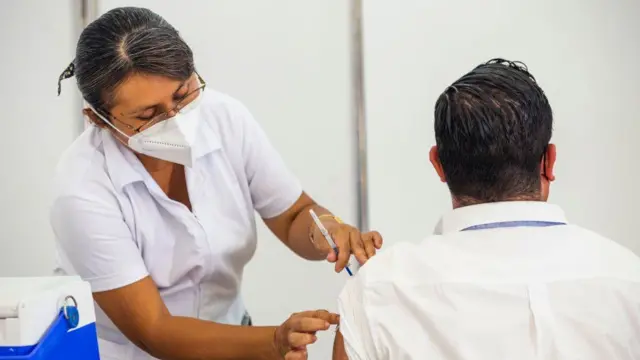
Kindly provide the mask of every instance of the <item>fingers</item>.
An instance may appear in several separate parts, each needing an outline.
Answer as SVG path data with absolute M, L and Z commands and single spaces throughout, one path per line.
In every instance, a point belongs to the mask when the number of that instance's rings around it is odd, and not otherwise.
M 341 272 L 348 264 L 352 253 L 357 260 L 362 266 L 370 258 L 376 255 L 377 250 L 381 248 L 383 243 L 383 239 L 379 232 L 374 231 L 361 234 L 356 228 L 345 224 L 341 224 L 335 229 L 331 235 L 337 246 L 337 251 L 330 251 L 327 256 L 327 261 L 335 264 L 335 272 Z
M 291 330 L 297 332 L 305 332 L 310 333 L 318 331 L 327 330 L 330 325 L 329 321 L 322 319 L 324 318 L 302 317 L 298 317 L 293 319 L 291 325 Z
M 296 332 L 291 332 L 288 336 L 288 343 L 291 348 L 303 348 L 308 345 L 315 343 L 317 339 L 316 335 L 312 334 Z
M 290 351 L 286 354 L 284 359 L 287 360 L 305 360 L 308 358 L 308 354 L 306 349 L 303 349 L 299 350 L 294 350 Z
M 370 234 L 373 240 L 374 245 L 376 249 L 380 249 L 381 248 L 383 243 L 383 239 L 380 233 L 376 231 L 373 231 L 366 234 Z
M 314 310 L 310 311 L 305 311 L 294 315 L 302 318 L 311 318 L 321 320 L 330 324 L 338 324 L 340 319 L 338 314 L 330 312 L 326 310 Z M 321 330 L 323 329 L 318 329 Z
M 355 229 L 349 233 L 349 241 L 351 249 L 351 253 L 355 256 L 356 260 L 361 264 L 364 264 L 368 258 L 367 253 L 364 247 L 362 236 L 360 232 Z
M 336 252 L 333 250 L 331 250 L 327 256 L 327 261 L 331 263 L 335 263 L 336 262 L 338 258 Z
M 367 259 L 373 257 L 376 253 L 376 248 L 374 243 L 373 234 L 371 233 L 366 233 L 361 235 L 367 257 Z
M 338 314 L 329 312 L 325 310 L 317 310 L 313 315 L 313 317 L 321 319 L 327 322 L 332 325 L 336 325 L 340 322 L 340 318 Z
M 352 252 L 350 238 L 350 232 L 343 227 L 338 231 L 336 233 L 334 241 L 335 241 L 338 248 L 338 254 L 337 260 L 335 264 L 335 268 L 336 272 L 341 272 L 348 263 L 351 252 Z
M 316 342 L 317 338 L 315 334 L 318 331 L 328 330 L 330 324 L 339 324 L 339 315 L 323 310 L 314 310 L 293 314 L 286 323 L 287 334 L 286 337 L 287 348 L 291 350 L 285 355 L 285 359 L 295 360 L 300 359 L 307 359 L 307 353 L 306 346 L 310 345 Z

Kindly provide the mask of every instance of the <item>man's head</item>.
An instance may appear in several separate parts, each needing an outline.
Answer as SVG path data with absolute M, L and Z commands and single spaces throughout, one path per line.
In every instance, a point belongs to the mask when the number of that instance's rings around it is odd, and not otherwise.
M 553 117 L 551 108 L 546 96 L 524 64 L 500 59 L 494 59 L 478 66 L 448 87 L 438 99 L 435 106 L 435 127 L 436 145 L 431 149 L 430 159 L 442 181 L 447 183 L 452 195 L 455 207 L 488 202 L 519 200 L 547 200 L 550 181 L 554 181 L 555 146 L 549 143 L 551 137 Z

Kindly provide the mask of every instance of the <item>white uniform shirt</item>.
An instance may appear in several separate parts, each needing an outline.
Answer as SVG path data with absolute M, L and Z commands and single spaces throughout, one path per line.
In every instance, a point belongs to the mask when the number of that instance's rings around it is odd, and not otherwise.
M 340 326 L 350 360 L 418 359 L 441 360 L 554 360 L 558 359 L 603 360 L 640 359 L 640 259 L 628 250 L 610 240 L 575 225 L 561 225 L 545 227 L 518 227 L 463 231 L 467 227 L 499 222 L 522 221 L 566 222 L 562 211 L 556 206 L 540 202 L 508 202 L 463 207 L 443 216 L 435 234 L 418 244 L 401 244 L 385 250 L 368 262 L 354 278 L 350 279 L 339 298 Z
M 229 324 L 240 324 L 245 310 L 240 294 L 243 269 L 256 250 L 255 210 L 265 219 L 284 213 L 303 193 L 299 182 L 287 169 L 259 126 L 241 103 L 227 96 L 205 89 L 200 110 L 202 119 L 195 148 L 197 159 L 193 167 L 185 169 L 193 214 L 182 204 L 169 199 L 146 171 L 133 153 L 123 146 L 106 131 L 91 125 L 64 154 L 57 171 L 55 182 L 57 194 L 51 213 L 51 220 L 59 248 L 60 272 L 79 275 L 91 283 L 94 293 L 119 288 L 150 275 L 157 285 L 164 302 L 173 315 L 193 317 Z M 97 322 L 103 360 L 151 359 L 128 341 L 97 306 Z

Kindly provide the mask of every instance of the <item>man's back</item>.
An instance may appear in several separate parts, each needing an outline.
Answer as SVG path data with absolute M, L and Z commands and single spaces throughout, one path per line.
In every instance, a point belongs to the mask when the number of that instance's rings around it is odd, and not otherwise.
M 462 207 L 444 216 L 435 235 L 418 244 L 397 245 L 373 259 L 348 283 L 340 297 L 341 331 L 350 360 L 394 359 L 467 360 L 527 359 L 640 359 L 640 259 L 629 251 L 609 240 L 578 226 L 567 224 L 561 209 L 544 202 L 526 202 L 514 201 Z

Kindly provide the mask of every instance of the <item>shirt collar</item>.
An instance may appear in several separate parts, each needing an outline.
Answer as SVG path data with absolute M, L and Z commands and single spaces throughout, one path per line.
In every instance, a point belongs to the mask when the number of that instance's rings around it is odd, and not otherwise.
M 108 130 L 96 127 L 96 130 L 101 132 L 104 154 L 107 168 L 106 170 L 110 178 L 115 186 L 120 189 L 129 184 L 139 181 L 144 181 L 142 174 L 139 170 L 142 165 L 134 154 L 110 134 Z
M 221 149 L 221 140 L 219 135 L 212 126 L 212 122 L 207 121 L 206 118 L 210 115 L 206 113 L 207 109 L 201 109 L 203 118 L 202 118 L 200 126 L 200 131 L 198 131 L 196 140 L 194 146 L 196 160 L 211 153 L 217 150 Z M 206 91 L 202 96 L 207 96 Z
M 456 232 L 472 226 L 498 222 L 521 221 L 533 221 L 556 222 L 567 223 L 564 212 L 559 206 L 540 201 L 510 201 L 506 202 L 487 203 L 467 206 L 455 209 L 442 216 L 434 231 L 435 234 L 442 234 L 450 232 Z

